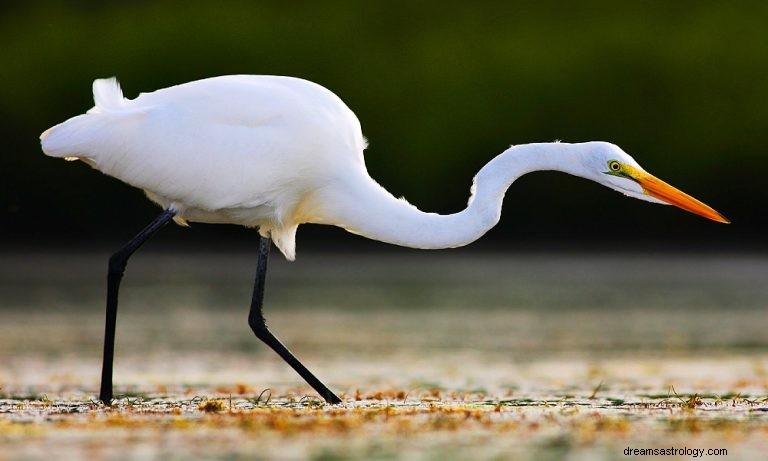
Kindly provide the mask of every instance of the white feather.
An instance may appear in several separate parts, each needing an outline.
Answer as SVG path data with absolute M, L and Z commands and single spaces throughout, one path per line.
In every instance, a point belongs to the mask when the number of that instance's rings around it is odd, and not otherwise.
M 120 112 L 127 106 L 127 102 L 124 97 L 118 81 L 115 77 L 110 78 L 94 80 L 92 87 L 93 91 L 94 101 L 97 109 L 104 112 Z
M 230 223 L 256 227 L 263 236 L 270 236 L 289 260 L 295 257 L 295 238 L 298 225 L 309 222 L 335 225 L 376 240 L 418 248 L 444 248 L 464 245 L 480 237 L 499 220 L 505 190 L 519 175 L 539 169 L 554 169 L 586 177 L 622 191 L 636 193 L 637 183 L 608 177 L 603 173 L 607 156 L 628 162 L 635 161 L 615 146 L 605 143 L 546 143 L 514 146 L 492 160 L 476 175 L 468 208 L 451 216 L 426 213 L 388 193 L 368 175 L 362 155 L 366 145 L 357 117 L 337 96 L 317 84 L 291 77 L 238 75 L 212 78 L 145 93 L 132 100 L 124 98 L 116 78 L 96 80 L 93 85 L 95 108 L 46 131 L 41 136 L 42 150 L 52 157 L 79 158 L 100 171 L 144 190 L 149 198 L 164 207 L 178 210 L 176 222 Z

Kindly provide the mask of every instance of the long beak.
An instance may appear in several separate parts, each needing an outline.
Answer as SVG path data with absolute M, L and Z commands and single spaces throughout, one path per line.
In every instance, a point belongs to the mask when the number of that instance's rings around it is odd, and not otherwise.
M 730 221 L 712 208 L 698 200 L 655 177 L 643 171 L 644 172 L 635 172 L 634 178 L 641 186 L 646 194 L 682 209 L 715 221 L 728 224 Z

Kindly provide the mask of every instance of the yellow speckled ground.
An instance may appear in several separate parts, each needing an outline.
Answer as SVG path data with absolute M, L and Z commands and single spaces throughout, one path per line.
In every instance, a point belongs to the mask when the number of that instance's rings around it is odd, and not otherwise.
M 275 259 L 267 297 L 270 326 L 304 362 L 344 398 L 343 406 L 324 406 L 294 373 L 252 336 L 245 322 L 253 264 L 250 255 L 148 255 L 133 262 L 124 287 L 119 319 L 115 380 L 118 399 L 111 409 L 93 401 L 98 386 L 103 318 L 101 255 L 9 255 L 0 265 L 0 460 L 75 459 L 395 459 L 625 459 L 624 448 L 726 448 L 730 459 L 763 459 L 768 447 L 768 323 L 766 312 L 768 260 L 736 256 L 699 257 L 615 256 L 595 257 L 530 255 L 468 257 L 462 253 L 340 257 L 303 256 L 292 266 Z

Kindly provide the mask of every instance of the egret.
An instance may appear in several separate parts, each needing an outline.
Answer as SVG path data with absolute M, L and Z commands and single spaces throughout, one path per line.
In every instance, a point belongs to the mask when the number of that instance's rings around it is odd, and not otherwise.
M 671 204 L 718 222 L 729 222 L 714 209 L 647 173 L 633 158 L 614 144 L 603 142 L 566 143 L 562 142 L 514 145 L 491 160 L 475 175 L 467 208 L 460 212 L 447 215 L 423 212 L 406 201 L 393 196 L 368 175 L 363 154 L 366 144 L 358 118 L 334 93 L 317 84 L 294 77 L 235 75 L 210 78 L 178 85 L 126 99 L 116 79 L 97 79 L 92 83 L 95 107 L 41 133 L 42 149 L 48 156 L 81 161 L 100 171 L 145 191 L 148 198 L 163 208 L 162 213 L 109 258 L 105 334 L 100 400 L 109 405 L 113 397 L 112 375 L 119 286 L 130 256 L 169 221 L 236 224 L 258 229 L 260 236 L 256 275 L 248 322 L 255 335 L 284 359 L 329 403 L 341 403 L 340 399 L 314 375 L 269 331 L 262 311 L 269 250 L 273 241 L 288 260 L 294 260 L 296 228 L 303 223 L 334 225 L 368 238 L 412 248 L 433 249 L 460 247 L 478 239 L 500 221 L 503 198 L 510 185 L 523 174 L 540 170 L 554 170 L 585 178 L 635 198 L 656 203 Z

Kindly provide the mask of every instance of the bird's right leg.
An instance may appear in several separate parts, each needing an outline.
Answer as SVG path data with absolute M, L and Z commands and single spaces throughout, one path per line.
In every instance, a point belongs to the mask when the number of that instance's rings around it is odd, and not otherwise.
M 330 404 L 339 404 L 343 401 L 327 387 L 298 360 L 267 327 L 263 312 L 263 302 L 267 268 L 271 242 L 270 237 L 260 237 L 257 270 L 248 321 L 249 325 L 256 336 L 271 348 L 287 363 Z
M 104 404 L 110 405 L 113 395 L 112 381 L 116 320 L 119 288 L 128 260 L 132 254 L 160 229 L 173 219 L 177 212 L 173 210 L 165 210 L 146 227 L 110 257 L 108 268 L 108 277 L 103 365 L 99 398 Z

